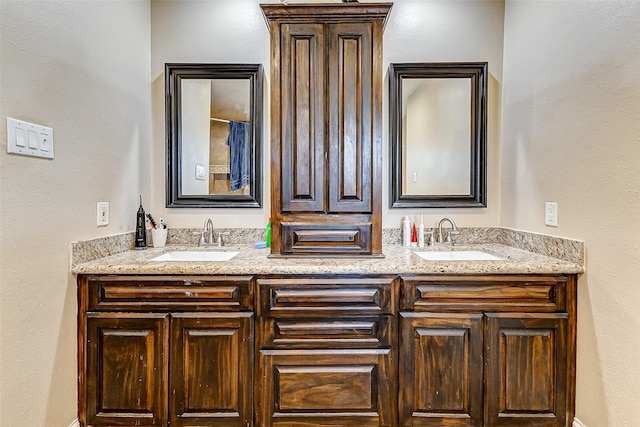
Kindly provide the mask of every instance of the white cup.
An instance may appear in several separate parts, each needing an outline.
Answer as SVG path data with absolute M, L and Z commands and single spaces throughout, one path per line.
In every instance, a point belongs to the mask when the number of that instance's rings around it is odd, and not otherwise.
M 164 247 L 166 243 L 168 229 L 164 228 L 158 229 L 152 228 L 151 231 L 153 247 L 158 248 Z

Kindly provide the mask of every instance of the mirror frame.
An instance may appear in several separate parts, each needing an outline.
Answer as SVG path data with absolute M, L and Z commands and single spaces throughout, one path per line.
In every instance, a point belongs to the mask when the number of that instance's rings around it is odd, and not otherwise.
M 165 63 L 165 107 L 166 118 L 165 122 L 166 142 L 166 208 L 260 208 L 262 196 L 262 158 L 263 100 L 263 68 L 261 64 L 212 64 L 190 63 Z M 182 79 L 248 79 L 250 84 L 250 102 L 251 164 L 250 195 L 184 195 L 181 191 L 181 149 L 182 145 L 181 102 L 181 84 Z
M 468 62 L 448 62 L 444 63 L 392 63 L 389 67 L 389 112 L 390 146 L 390 208 L 475 208 L 486 207 L 487 122 L 487 62 L 474 63 Z M 402 84 L 403 80 L 412 78 L 467 78 L 471 80 L 471 100 L 470 111 L 471 115 L 470 160 L 470 193 L 466 195 L 410 195 L 402 193 L 402 158 L 403 154 L 402 149 Z

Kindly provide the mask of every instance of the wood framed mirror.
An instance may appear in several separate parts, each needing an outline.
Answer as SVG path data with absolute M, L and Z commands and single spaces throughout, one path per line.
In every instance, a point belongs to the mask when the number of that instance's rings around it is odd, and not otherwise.
M 263 69 L 261 64 L 216 64 L 166 63 L 165 68 L 166 114 L 166 203 L 166 207 L 239 208 L 261 208 L 262 182 L 262 124 L 263 110 L 262 91 Z
M 487 85 L 487 63 L 398 63 L 389 65 L 390 94 L 389 98 L 390 158 L 390 208 L 445 208 L 486 207 Z

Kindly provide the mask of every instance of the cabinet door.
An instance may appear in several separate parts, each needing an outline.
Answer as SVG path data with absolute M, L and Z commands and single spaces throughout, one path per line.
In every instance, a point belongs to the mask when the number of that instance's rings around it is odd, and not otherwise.
M 486 383 L 485 426 L 513 426 L 560 427 L 566 425 L 567 409 L 567 318 L 568 314 L 487 314 L 488 320 L 486 342 Z
M 171 326 L 170 407 L 171 426 L 249 426 L 253 424 L 252 406 L 253 324 L 253 313 L 194 313 L 174 314 Z
M 255 394 L 259 397 L 257 411 L 257 424 L 263 427 L 280 426 L 391 426 L 396 424 L 396 408 L 392 401 L 391 390 L 395 389 L 393 379 L 391 349 L 350 349 L 328 350 L 260 350 L 258 383 Z
M 482 422 L 482 314 L 401 313 L 400 326 L 399 382 L 399 426 L 480 426 Z
M 329 47 L 328 52 L 330 125 L 329 130 L 329 169 L 329 212 L 372 213 L 372 170 L 374 159 L 373 146 L 372 141 L 375 123 L 372 116 L 373 68 L 372 23 L 341 23 L 328 26 Z
M 167 425 L 167 388 L 166 371 L 168 341 L 168 314 L 104 313 L 88 313 L 86 323 L 86 425 L 119 425 L 158 426 Z
M 273 171 L 281 174 L 282 204 L 282 212 L 307 213 L 325 212 L 325 85 L 325 45 L 323 24 L 282 24 L 281 57 L 281 151 L 281 171 Z

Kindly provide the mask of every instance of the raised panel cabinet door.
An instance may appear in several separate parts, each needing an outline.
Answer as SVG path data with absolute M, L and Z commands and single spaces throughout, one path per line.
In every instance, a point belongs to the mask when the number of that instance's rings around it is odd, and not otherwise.
M 281 174 L 282 212 L 305 213 L 325 212 L 325 93 L 326 87 L 324 26 L 320 24 L 306 23 L 284 23 L 281 28 L 281 119 L 281 170 L 271 170 L 275 174 Z
M 399 426 L 454 426 L 477 427 L 482 426 L 483 392 L 482 341 L 483 339 L 482 314 L 458 314 L 414 313 L 400 312 L 399 369 Z
M 172 426 L 238 426 L 245 427 L 253 425 L 252 396 L 253 382 L 253 313 L 240 312 L 238 313 L 180 313 L 172 315 L 171 334 L 170 399 L 170 418 Z
M 86 420 L 81 420 L 85 426 L 117 426 L 121 425 L 138 426 L 167 426 L 167 382 L 168 314 L 120 313 L 87 313 L 86 330 Z
M 395 426 L 397 413 L 392 390 L 395 390 L 393 379 L 391 349 L 366 349 L 270 350 L 262 349 L 259 354 L 259 372 L 256 392 L 257 400 L 257 423 L 260 427 L 283 426 Z
M 329 187 L 329 212 L 372 213 L 372 186 L 373 162 L 381 163 L 381 159 L 374 157 L 372 140 L 376 131 L 372 105 L 374 88 L 373 67 L 373 23 L 341 23 L 328 26 L 329 50 L 328 62 L 329 78 L 329 113 L 330 117 L 329 138 Z
M 487 314 L 487 336 L 485 340 L 486 380 L 485 427 L 508 426 L 564 427 L 568 424 L 567 415 L 568 398 L 567 393 L 568 380 L 567 323 L 567 313 L 549 314 Z

